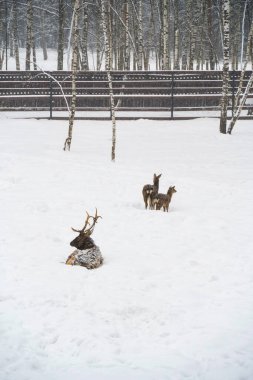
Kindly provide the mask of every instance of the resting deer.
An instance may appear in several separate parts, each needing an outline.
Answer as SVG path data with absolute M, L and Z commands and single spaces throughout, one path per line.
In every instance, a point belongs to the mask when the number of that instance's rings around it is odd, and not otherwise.
M 167 194 L 157 193 L 153 200 L 155 210 L 160 210 L 162 207 L 164 212 L 166 211 L 168 212 L 169 207 L 172 197 L 173 194 L 177 192 L 177 191 L 175 188 L 175 186 L 172 186 L 168 189 Z
M 97 220 L 102 217 L 97 215 L 97 208 L 94 217 L 90 216 L 86 210 L 87 215 L 84 227 L 80 230 L 72 229 L 74 232 L 78 232 L 80 234 L 69 244 L 72 246 L 78 248 L 71 254 L 70 254 L 66 262 L 67 265 L 78 265 L 86 267 L 88 269 L 93 269 L 98 267 L 103 264 L 103 258 L 100 251 L 99 247 L 95 244 L 92 238 L 90 237 L 93 232 Z
M 154 174 L 153 181 L 153 185 L 148 184 L 144 186 L 142 192 L 145 205 L 145 208 L 149 207 L 149 209 L 153 209 L 154 208 L 153 201 L 154 196 L 158 193 L 159 187 L 159 180 L 162 174 L 158 175 Z

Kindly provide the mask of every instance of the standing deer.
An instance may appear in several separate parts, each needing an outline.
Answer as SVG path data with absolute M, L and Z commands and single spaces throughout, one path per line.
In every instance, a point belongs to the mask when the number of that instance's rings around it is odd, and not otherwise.
M 158 193 L 159 187 L 159 180 L 162 174 L 158 175 L 154 174 L 153 179 L 153 185 L 148 184 L 144 186 L 142 192 L 145 205 L 145 208 L 149 207 L 149 209 L 153 209 L 154 208 L 153 201 L 154 196 Z
M 95 244 L 92 238 L 90 237 L 93 232 L 95 225 L 97 221 L 102 216 L 98 216 L 96 208 L 95 216 L 90 216 L 86 210 L 87 215 L 84 227 L 80 230 L 72 229 L 74 232 L 78 232 L 80 234 L 69 244 L 72 246 L 77 248 L 72 254 L 71 253 L 66 261 L 66 265 L 78 265 L 86 267 L 88 269 L 93 269 L 98 267 L 103 264 L 103 258 L 100 251 L 99 247 Z
M 173 194 L 177 192 L 177 191 L 175 188 L 175 186 L 170 186 L 166 194 L 159 193 L 155 195 L 154 200 L 153 198 L 154 207 L 156 210 L 160 210 L 162 207 L 164 212 L 166 211 L 168 212 L 169 207 L 172 197 Z

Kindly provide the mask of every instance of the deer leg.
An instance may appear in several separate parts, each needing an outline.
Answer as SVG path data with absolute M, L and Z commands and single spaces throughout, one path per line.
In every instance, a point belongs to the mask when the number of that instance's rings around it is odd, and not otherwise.
M 75 254 L 73 253 L 67 258 L 66 263 L 68 265 L 74 265 L 75 261 Z
M 148 205 L 148 197 L 143 195 L 143 197 L 145 205 L 145 209 L 147 209 Z
M 147 200 L 147 208 L 151 209 L 149 208 L 151 208 L 151 198 L 150 193 L 148 193 Z

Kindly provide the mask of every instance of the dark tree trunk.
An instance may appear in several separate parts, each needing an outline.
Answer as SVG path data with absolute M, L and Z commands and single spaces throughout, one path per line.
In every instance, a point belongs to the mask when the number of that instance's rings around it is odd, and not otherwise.
M 64 45 L 64 0 L 59 0 L 59 13 L 58 32 L 58 51 L 57 66 L 57 70 L 63 70 L 63 65 Z

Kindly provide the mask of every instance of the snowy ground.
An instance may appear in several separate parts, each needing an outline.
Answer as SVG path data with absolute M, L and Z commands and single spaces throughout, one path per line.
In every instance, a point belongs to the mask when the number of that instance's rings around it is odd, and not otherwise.
M 111 125 L 109 121 L 79 121 L 75 122 L 72 152 L 64 152 L 62 148 L 67 132 L 67 121 L 29 120 L 12 119 L 11 114 L 1 113 L 0 165 L 0 204 L 1 226 L 0 249 L 1 260 L 0 295 L 0 380 L 184 380 L 251 380 L 253 376 L 253 243 L 252 234 L 253 136 L 252 121 L 241 121 L 236 125 L 233 136 L 219 134 L 217 119 L 202 119 L 187 121 L 153 121 L 145 120 L 118 122 L 116 163 L 110 163 Z M 85 211 L 94 212 L 96 206 L 102 218 L 96 227 L 93 237 L 103 253 L 105 265 L 91 272 L 84 268 L 65 266 L 64 262 L 72 249 L 68 244 L 76 235 L 70 227 L 81 228 L 84 222 Z M 175 185 L 178 191 L 173 198 L 169 213 L 145 210 L 141 192 L 143 184 L 152 182 L 153 172 L 162 173 L 160 189 L 164 193 L 170 185 Z

